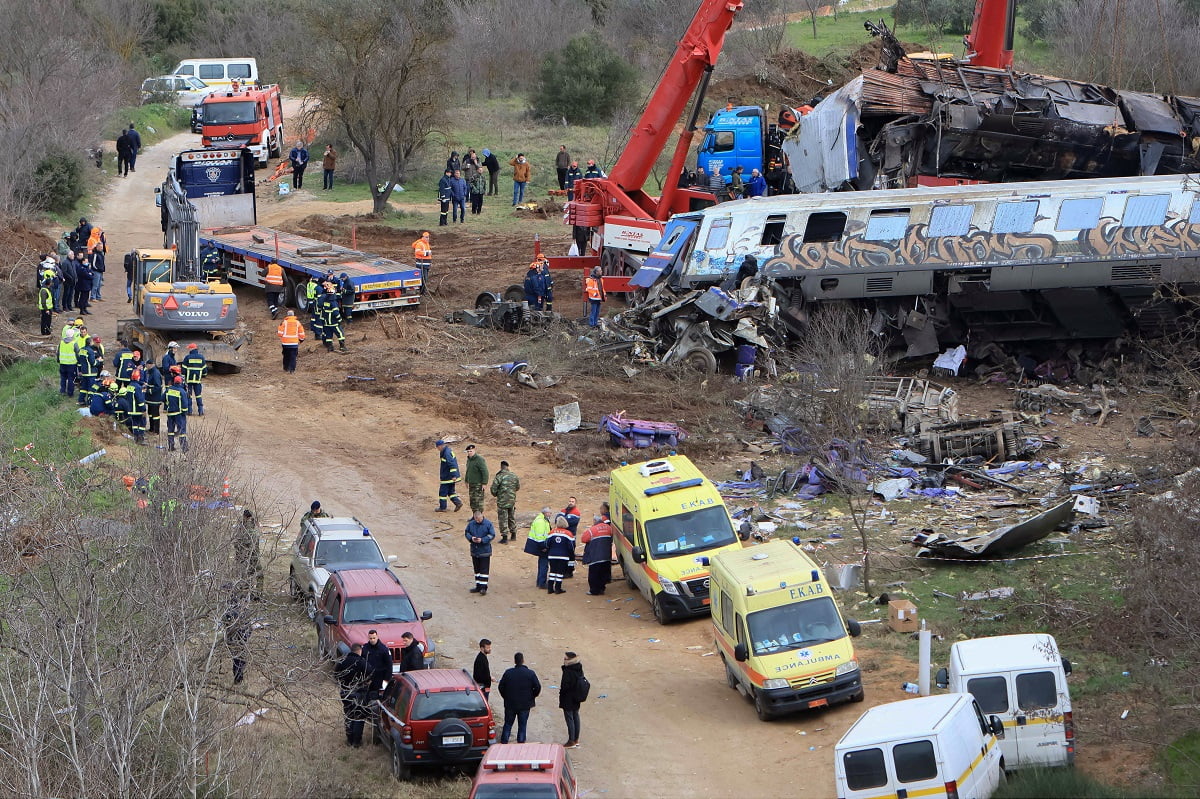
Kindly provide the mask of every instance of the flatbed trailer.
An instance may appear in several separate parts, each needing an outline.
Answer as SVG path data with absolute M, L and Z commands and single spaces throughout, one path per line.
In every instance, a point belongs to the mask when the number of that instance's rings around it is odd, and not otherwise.
M 201 251 L 210 246 L 221 252 L 223 271 L 229 280 L 263 288 L 268 263 L 277 262 L 284 271 L 284 304 L 303 309 L 308 305 L 303 285 L 310 276 L 320 279 L 331 271 L 336 277 L 346 272 L 355 290 L 353 311 L 377 310 L 419 305 L 421 295 L 421 275 L 417 268 L 386 258 L 258 225 L 202 229 L 199 236 Z

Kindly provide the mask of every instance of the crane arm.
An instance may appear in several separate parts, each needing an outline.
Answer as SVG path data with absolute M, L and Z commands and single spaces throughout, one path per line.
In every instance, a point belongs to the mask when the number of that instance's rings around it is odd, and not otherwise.
M 965 59 L 973 66 L 989 67 L 1010 70 L 1013 60 L 1013 48 L 1016 6 L 1017 0 L 977 0 L 970 33 L 964 38 L 968 53 Z

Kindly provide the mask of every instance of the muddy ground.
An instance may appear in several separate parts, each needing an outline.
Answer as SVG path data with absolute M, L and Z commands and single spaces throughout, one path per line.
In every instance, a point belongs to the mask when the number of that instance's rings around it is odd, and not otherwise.
M 568 356 L 583 331 L 569 321 L 582 315 L 577 285 L 564 278 L 556 283 L 556 299 L 568 322 L 534 339 L 446 324 L 443 314 L 472 304 L 476 294 L 520 281 L 533 246 L 515 219 L 512 233 L 483 237 L 469 229 L 433 230 L 434 289 L 419 309 L 354 322 L 347 331 L 348 354 L 328 354 L 311 341 L 302 345 L 297 374 L 283 374 L 270 315 L 259 291 L 240 288 L 241 318 L 255 336 L 240 374 L 210 377 L 204 390 L 208 415 L 195 426 L 224 427 L 241 442 L 234 488 L 252 489 L 264 521 L 294 518 L 315 498 L 333 513 L 358 515 L 399 559 L 398 572 L 420 607 L 435 611 L 430 627 L 447 665 L 468 666 L 480 636 L 494 640 L 493 669 L 497 674 L 520 649 L 548 687 L 531 718 L 531 739 L 566 740 L 554 689 L 563 650 L 579 652 L 594 687 L 583 713 L 582 747 L 571 755 L 588 796 L 833 796 L 832 745 L 865 707 L 852 705 L 762 724 L 745 700 L 728 688 L 705 620 L 659 627 L 644 600 L 617 581 L 605 597 L 588 597 L 583 579 L 572 580 L 565 595 L 548 597 L 533 586 L 533 560 L 516 546 L 496 547 L 491 590 L 483 599 L 469 593 L 472 567 L 461 531 L 467 514 L 435 514 L 438 437 L 476 441 L 493 470 L 506 458 L 523 481 L 517 510 L 525 521 L 541 506 L 562 507 L 568 495 L 578 496 L 586 519 L 606 496 L 606 471 L 629 454 L 611 449 L 586 425 L 609 411 L 681 423 L 695 435 L 682 446 L 715 479 L 729 479 L 753 457 L 741 442 L 761 436 L 734 403 L 748 388 L 722 375 L 707 378 L 645 369 L 632 378 L 600 356 Z M 152 192 L 173 152 L 191 145 L 194 136 L 182 133 L 143 154 L 137 172 L 115 183 L 93 221 L 105 228 L 113 254 L 161 241 Z M 276 212 L 262 222 L 347 244 L 354 223 L 359 247 L 407 261 L 416 232 L 337 217 L 337 205 L 314 201 Z M 903 699 L 899 684 L 915 675 L 915 667 L 882 625 L 867 627 L 859 649 L 869 705 Z M 1070 447 L 1062 458 L 1156 446 L 1134 436 L 1132 414 L 1112 416 L 1104 428 L 1065 423 L 1056 431 Z M 1104 743 L 1089 730 L 1087 709 L 1081 709 L 1081 768 L 1109 777 L 1147 759 L 1145 749 Z M 116 267 L 111 273 L 90 327 L 112 337 L 118 317 L 127 311 Z M 521 359 L 562 380 L 550 389 L 531 391 L 488 365 Z M 962 382 L 963 411 L 969 414 L 1012 405 L 1007 390 Z M 548 421 L 552 406 L 574 400 L 580 401 L 586 429 L 555 437 Z M 348 754 L 362 769 L 384 774 L 388 766 L 381 751 L 368 748 Z M 567 248 L 566 228 L 560 241 L 545 241 L 546 249 Z M 339 730 L 329 729 L 331 751 L 338 746 Z M 329 713 L 336 716 L 335 691 L 331 681 Z M 275 572 L 275 586 L 282 592 L 286 572 Z

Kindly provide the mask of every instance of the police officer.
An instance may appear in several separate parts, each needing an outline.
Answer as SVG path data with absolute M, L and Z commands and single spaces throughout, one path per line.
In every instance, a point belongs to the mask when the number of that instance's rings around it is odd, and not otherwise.
M 167 415 L 168 443 L 168 449 L 173 452 L 176 448 L 177 438 L 183 453 L 187 453 L 188 449 L 187 430 L 187 416 L 191 408 L 190 398 L 183 377 L 177 375 L 164 393 L 164 404 Z
M 205 358 L 199 351 L 195 343 L 188 343 L 187 354 L 180 364 L 183 370 L 183 375 L 188 392 L 195 401 L 198 415 L 204 417 L 204 405 L 202 397 L 202 382 L 208 371 L 208 366 Z

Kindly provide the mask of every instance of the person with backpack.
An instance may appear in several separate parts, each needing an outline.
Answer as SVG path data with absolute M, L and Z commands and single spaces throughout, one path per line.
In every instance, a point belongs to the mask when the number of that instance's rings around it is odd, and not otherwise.
M 568 748 L 578 748 L 580 735 L 580 705 L 587 700 L 591 685 L 584 674 L 582 665 L 576 653 L 567 650 L 564 657 L 560 687 L 559 706 L 563 711 L 567 727 L 568 739 L 564 746 Z

